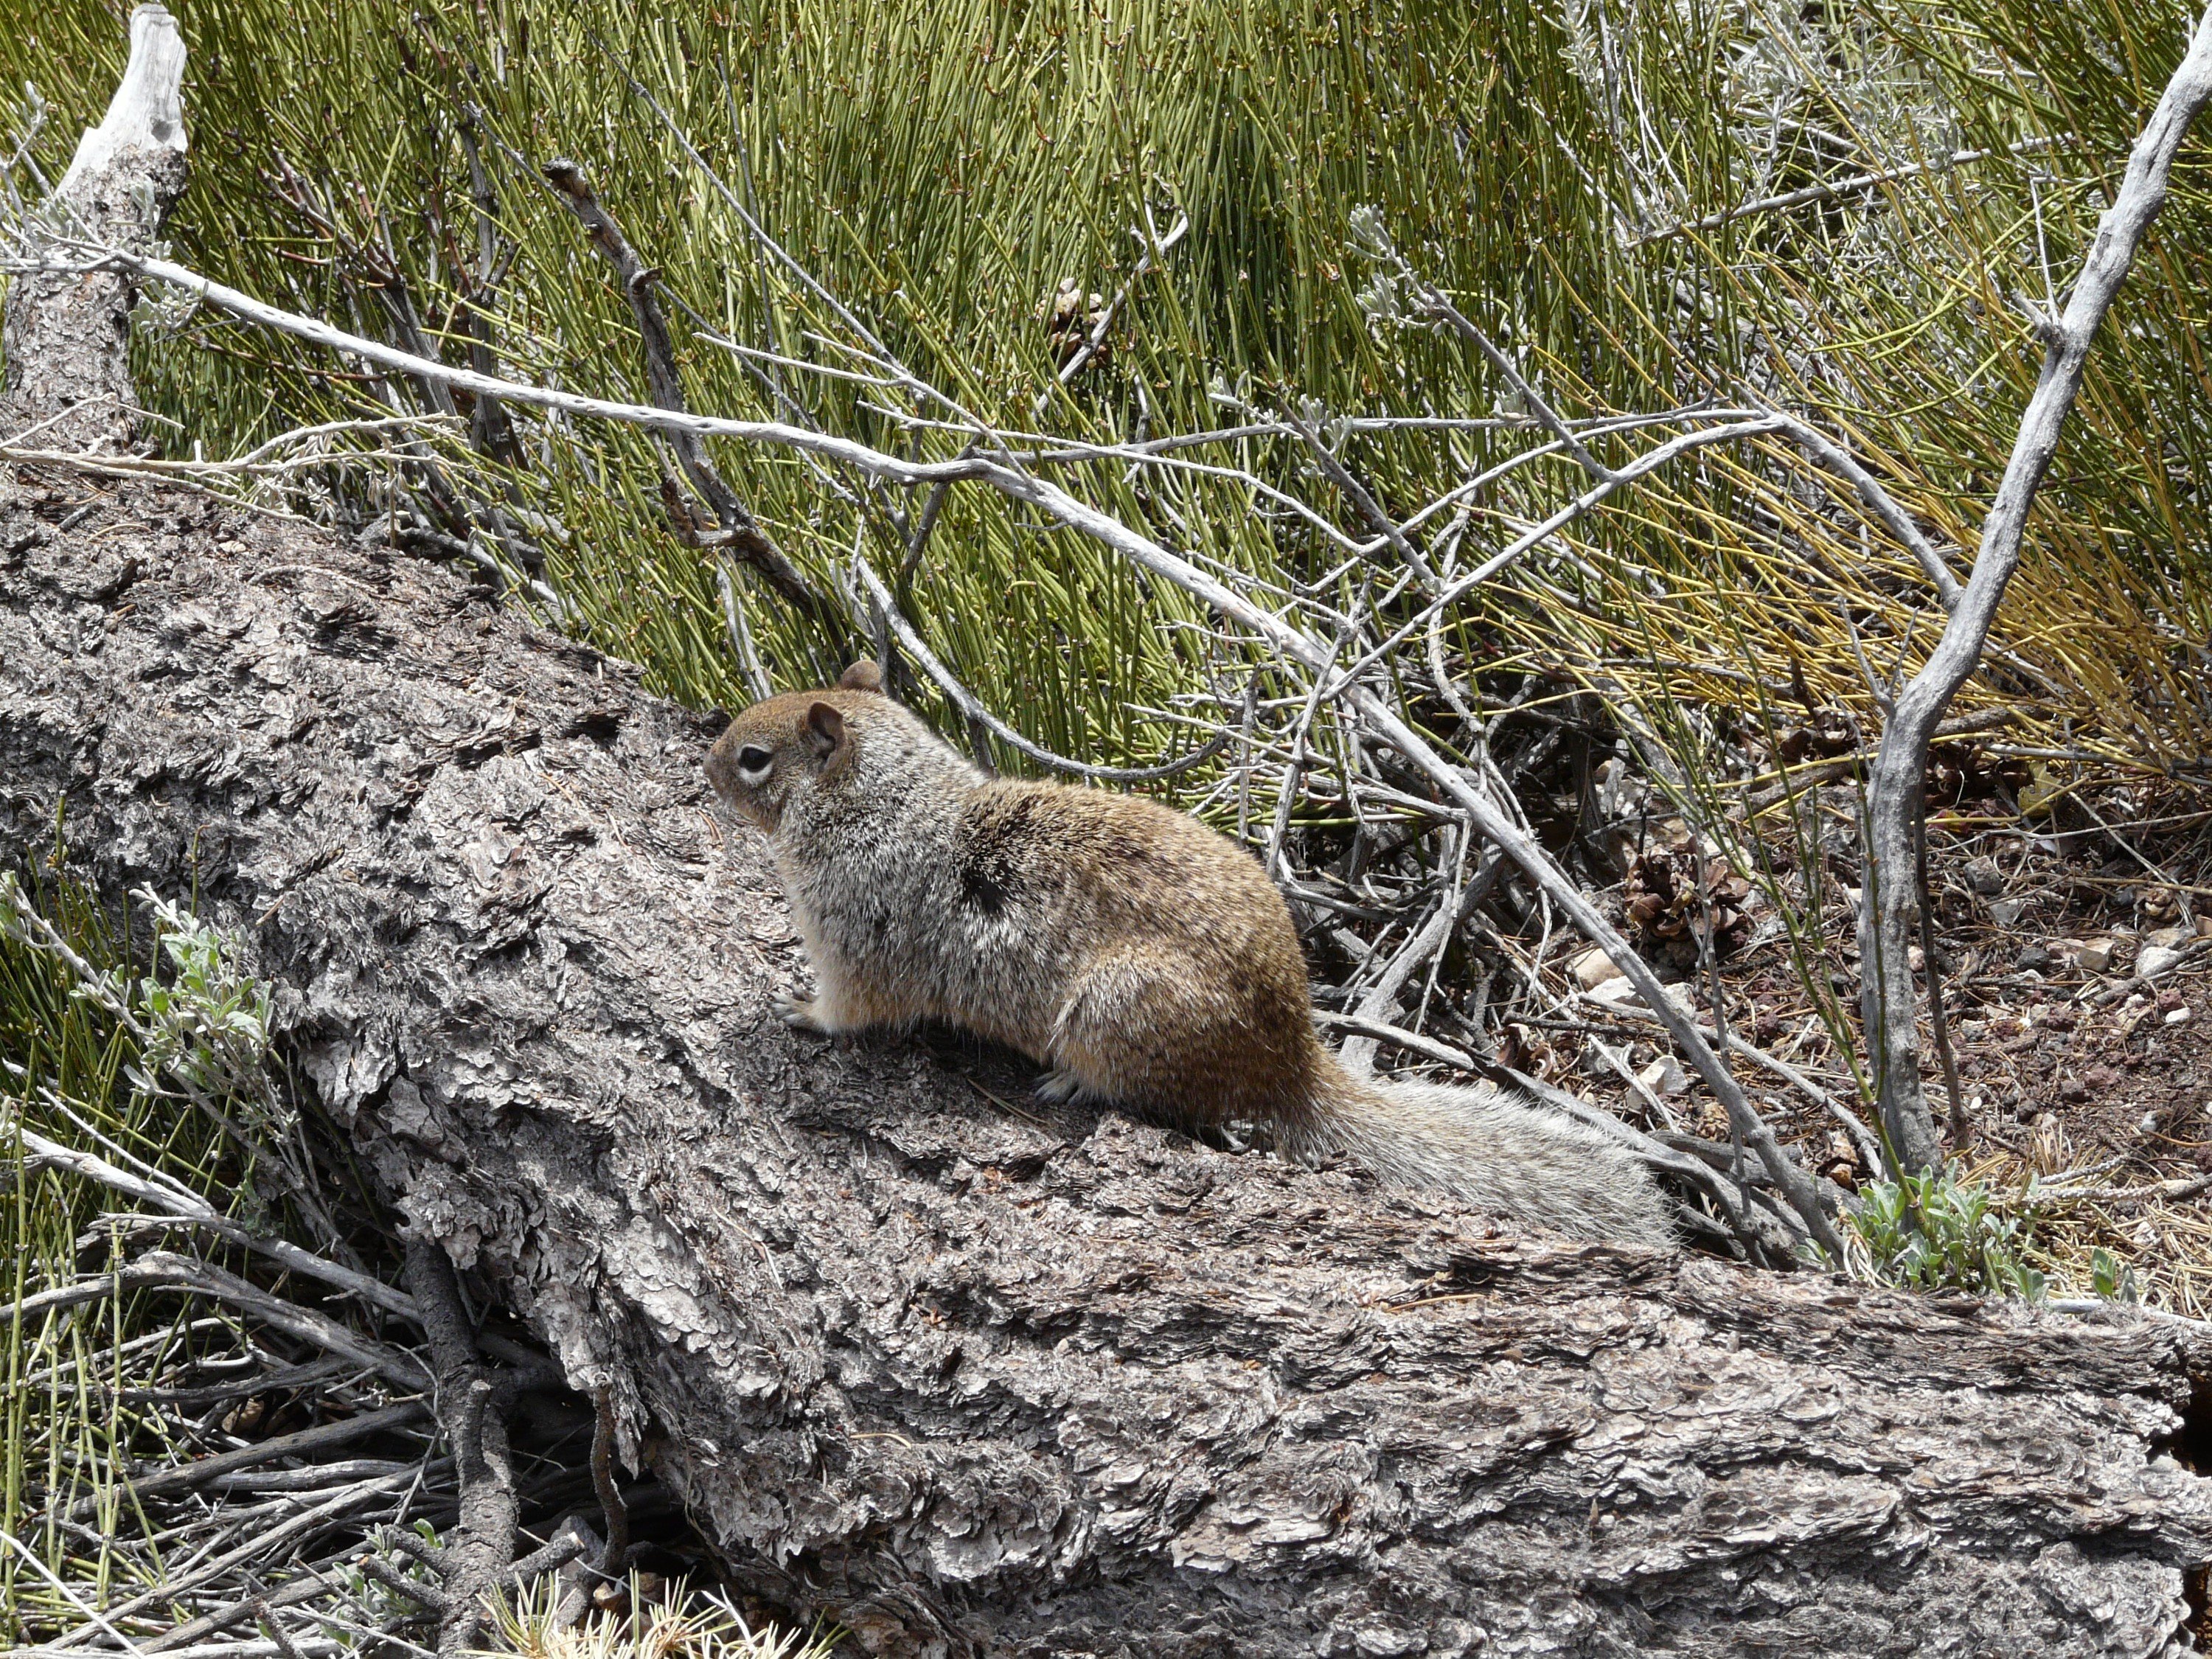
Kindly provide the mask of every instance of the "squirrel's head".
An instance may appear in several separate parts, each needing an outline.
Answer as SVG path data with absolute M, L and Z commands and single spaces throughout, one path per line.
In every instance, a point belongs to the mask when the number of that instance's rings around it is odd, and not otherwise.
M 714 745 L 705 763 L 708 779 L 719 797 L 763 831 L 775 832 L 793 805 L 834 785 L 852 768 L 859 740 L 856 728 L 904 714 L 882 695 L 883 672 L 874 661 L 860 661 L 847 668 L 836 688 L 780 695 L 753 705 L 737 715 Z

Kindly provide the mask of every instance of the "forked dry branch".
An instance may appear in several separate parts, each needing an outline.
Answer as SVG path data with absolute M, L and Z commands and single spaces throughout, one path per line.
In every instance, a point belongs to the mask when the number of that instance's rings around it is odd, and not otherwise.
M 1923 783 L 1931 742 L 1953 697 L 1978 669 L 2007 587 L 2019 566 L 2031 511 L 2079 391 L 2092 344 L 2166 196 L 2179 145 L 2212 93 L 2212 8 L 2207 8 L 2155 109 L 2133 147 L 2119 190 L 2105 214 L 2061 315 L 2045 320 L 2044 363 L 1983 529 L 1971 574 L 1927 662 L 1894 699 L 1867 783 L 1866 878 L 1857 927 L 1865 971 L 1860 996 L 1883 1123 L 1899 1161 L 1914 1169 L 1937 1168 L 1942 1160 L 1923 1084 L 1913 973 L 1910 962 L 1923 900 L 1917 875 L 1925 817 Z

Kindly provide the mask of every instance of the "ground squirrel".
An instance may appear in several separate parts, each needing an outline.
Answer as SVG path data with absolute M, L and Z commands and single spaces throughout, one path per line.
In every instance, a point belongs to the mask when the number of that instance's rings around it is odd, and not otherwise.
M 1300 944 L 1285 901 L 1250 855 L 1189 817 L 1144 799 L 1053 783 L 987 778 L 883 691 L 877 665 L 860 662 L 832 689 L 774 696 L 739 714 L 711 750 L 706 772 L 720 798 L 767 834 L 818 986 L 813 999 L 779 1001 L 787 1022 L 827 1034 L 942 1019 L 1012 1047 L 1051 1068 L 1038 1086 L 1047 1097 L 1120 1107 L 1189 1131 L 1246 1121 L 1292 1158 L 1349 1153 L 1390 1182 L 1442 1189 L 1474 1206 L 1580 1237 L 1670 1245 L 1664 1200 L 1643 1166 L 1599 1132 L 1498 1088 L 1402 1085 L 1354 1076 L 1316 1038 Z

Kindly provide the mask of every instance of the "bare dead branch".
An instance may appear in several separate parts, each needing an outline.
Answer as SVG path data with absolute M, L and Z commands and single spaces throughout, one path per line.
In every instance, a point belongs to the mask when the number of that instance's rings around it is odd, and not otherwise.
M 1425 591 L 1434 594 L 1440 586 L 1438 576 L 1428 561 L 1377 502 L 1368 489 L 1329 448 L 1308 422 L 1293 416 L 1285 416 L 1285 422 L 1305 444 L 1317 467 L 1352 503 L 1372 533 L 1381 536 L 1421 580 Z
M 1510 357 L 1460 311 L 1446 295 L 1399 253 L 1377 222 L 1362 220 L 1366 240 L 1413 289 L 1425 313 L 1447 325 L 1479 350 L 1565 449 L 1601 485 L 1613 484 L 1620 476 L 1596 459 L 1580 440 L 1574 428 L 1548 404 Z M 1814 427 L 1786 411 L 1770 409 L 1764 413 L 1820 465 L 1849 482 L 1863 504 L 1914 555 L 1948 611 L 1956 605 L 1960 587 L 1942 556 L 1904 508 L 1853 455 Z
M 1130 294 L 1152 268 L 1155 259 L 1171 251 L 1190 228 L 1188 215 L 1178 213 L 1176 223 L 1156 240 L 1147 237 L 1145 250 L 1133 270 L 1103 310 L 1085 341 L 1057 373 L 1054 384 L 1064 388 L 1097 356 Z M 1040 416 L 1049 404 L 1052 392 L 1048 389 L 1038 396 L 1033 409 Z
M 477 261 L 473 271 L 463 264 L 457 271 L 465 298 L 461 312 L 468 332 L 471 367 L 487 374 L 497 374 L 492 318 L 498 301 L 500 275 L 503 263 L 496 189 L 482 157 L 473 116 L 465 113 L 455 127 L 468 164 L 478 249 Z M 470 420 L 475 447 L 510 468 L 521 465 L 523 457 L 510 419 L 497 398 L 477 398 Z
M 1357 1012 L 1361 1017 L 1376 1020 L 1387 1019 L 1412 976 L 1443 950 L 1470 910 L 1486 896 L 1503 868 L 1503 854 L 1493 848 L 1463 885 L 1442 895 L 1430 919 L 1395 955 L 1362 1000 Z M 1356 1036 L 1342 1045 L 1339 1058 L 1357 1071 L 1370 1066 L 1376 1041 L 1370 1036 Z
M 1104 782 L 1152 781 L 1180 775 L 1206 763 L 1227 748 L 1232 734 L 1224 730 L 1199 748 L 1173 761 L 1141 768 L 1114 768 L 1073 760 L 1039 745 L 1000 719 L 949 671 L 901 612 L 890 591 L 866 560 L 855 553 L 854 568 L 903 649 L 912 656 L 965 720 L 985 726 L 994 737 L 1025 756 L 1054 770 Z
M 126 1290 L 156 1289 L 204 1295 L 252 1315 L 289 1334 L 370 1369 L 403 1389 L 419 1389 L 429 1382 L 428 1372 L 409 1354 L 355 1331 L 316 1311 L 283 1299 L 220 1268 L 164 1250 L 155 1250 L 115 1272 L 24 1297 L 19 1305 L 23 1317 L 95 1301 Z
M 1898 696 L 1868 779 L 1865 877 L 1857 926 L 1863 966 L 1862 1007 L 1884 1127 L 1900 1164 L 1915 1170 L 1940 1169 L 1943 1158 L 1923 1085 L 1911 951 L 1917 913 L 1915 845 L 1929 744 L 1953 696 L 1977 669 L 2006 588 L 2018 567 L 2028 516 L 2081 385 L 2091 344 L 2166 197 L 2174 158 L 2191 125 L 2212 94 L 2212 9 L 2207 9 L 2148 124 L 2132 148 L 2121 187 L 2104 216 L 2064 310 L 2048 331 L 2042 368 L 1988 515 L 1969 579 L 1935 649 Z
M 353 1484 L 326 1499 L 260 1533 L 239 1546 L 108 1608 L 106 1616 L 116 1622 L 133 1618 L 151 1608 L 175 1604 L 189 1592 L 216 1582 L 241 1565 L 281 1556 L 298 1540 L 418 1480 L 419 1473 L 411 1468 Z M 85 1625 L 49 1644 L 51 1649 L 78 1650 L 95 1627 Z M 250 1607 L 240 1607 L 238 1618 L 250 1617 Z
M 145 246 L 155 240 L 185 180 L 186 138 L 180 105 L 185 47 L 175 21 L 162 6 L 149 1 L 133 9 L 129 63 L 100 125 L 85 132 L 47 208 L 81 234 L 115 245 Z M 27 272 L 10 285 L 0 338 L 0 365 L 6 368 L 6 392 L 18 415 L 61 417 L 56 435 L 83 447 L 113 447 L 130 432 L 132 398 L 128 364 L 129 334 L 109 319 L 128 312 L 129 272 L 112 270 L 84 281 L 58 273 Z M 26 234 L 25 216 L 11 213 L 10 230 Z
M 504 1422 L 489 1406 L 494 1389 L 483 1371 L 449 1262 L 441 1247 L 419 1237 L 407 1241 L 405 1277 L 418 1308 L 435 1368 L 437 1413 L 456 1462 L 461 1491 L 459 1534 L 450 1546 L 446 1607 L 441 1612 L 438 1650 L 441 1659 L 455 1659 L 483 1645 L 487 1595 L 507 1580 L 514 1560 L 518 1501 Z
M 263 1236 L 218 1213 L 209 1202 L 189 1192 L 145 1179 L 100 1158 L 52 1141 L 16 1121 L 6 1123 L 36 1164 L 61 1169 L 152 1206 L 161 1213 L 255 1250 L 293 1272 L 333 1286 L 411 1321 L 416 1316 L 412 1300 L 399 1291 L 357 1271 L 328 1261 L 282 1238 Z
M 2040 153 L 2071 140 L 2071 135 L 2028 138 L 1999 150 L 1961 149 L 1947 156 L 1865 173 L 1845 179 L 1808 185 L 1797 189 L 1746 202 L 1694 220 L 1628 237 L 1627 245 L 1631 249 L 1718 229 L 1744 219 L 1811 204 L 1830 202 L 1845 197 L 1941 173 L 1999 155 L 2019 156 Z
M 613 268 L 635 319 L 647 364 L 648 385 L 655 405 L 678 413 L 688 409 L 671 337 L 653 289 L 659 273 L 640 259 L 613 217 L 597 198 L 580 166 L 567 158 L 556 158 L 542 170 Z M 842 633 L 842 618 L 775 544 L 718 471 L 697 433 L 674 428 L 664 432 L 686 477 L 717 519 L 720 542 L 750 565 L 787 602 L 835 637 Z
M 611 1389 L 602 1385 L 592 1390 L 594 1420 L 590 1462 L 593 1487 L 599 1500 L 605 1529 L 604 1544 L 597 1565 L 600 1574 L 616 1579 L 628 1571 L 630 1547 L 629 1516 L 615 1475 L 617 1428 Z
M 307 1428 L 130 1480 L 130 1490 L 136 1498 L 143 1499 L 200 1486 L 234 1473 L 289 1457 L 306 1457 L 416 1422 L 430 1414 L 422 1401 L 412 1401 Z M 89 1513 L 97 1499 L 79 1499 L 76 1512 Z

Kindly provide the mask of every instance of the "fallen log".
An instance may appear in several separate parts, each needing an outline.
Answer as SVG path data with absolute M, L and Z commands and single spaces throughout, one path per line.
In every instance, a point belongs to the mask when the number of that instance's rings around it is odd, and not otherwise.
M 2181 1651 L 2212 1542 L 2188 1328 L 2118 1310 L 2082 1316 L 1870 1291 L 1821 1273 L 1765 1274 L 1705 1257 L 1561 1246 L 1333 1170 L 1231 1155 L 1111 1115 L 1045 1114 L 1012 1062 L 957 1042 L 835 1042 L 789 1032 L 769 1009 L 801 967 L 784 908 L 753 839 L 715 814 L 698 767 L 718 723 L 646 696 L 635 667 L 532 626 L 459 571 L 159 485 L 48 460 L 0 469 L 0 857 L 50 848 L 58 814 L 81 872 L 111 896 L 149 883 L 243 934 L 273 983 L 288 1055 L 418 1232 L 538 1331 L 577 1389 L 605 1392 L 625 1461 L 653 1468 L 763 1595 L 841 1620 L 866 1653 L 1177 1656 L 1678 1652 L 2160 1654 Z M 3 435 L 76 398 L 127 403 L 111 350 L 128 290 L 107 276 L 12 291 L 6 338 L 49 358 L 11 366 Z

